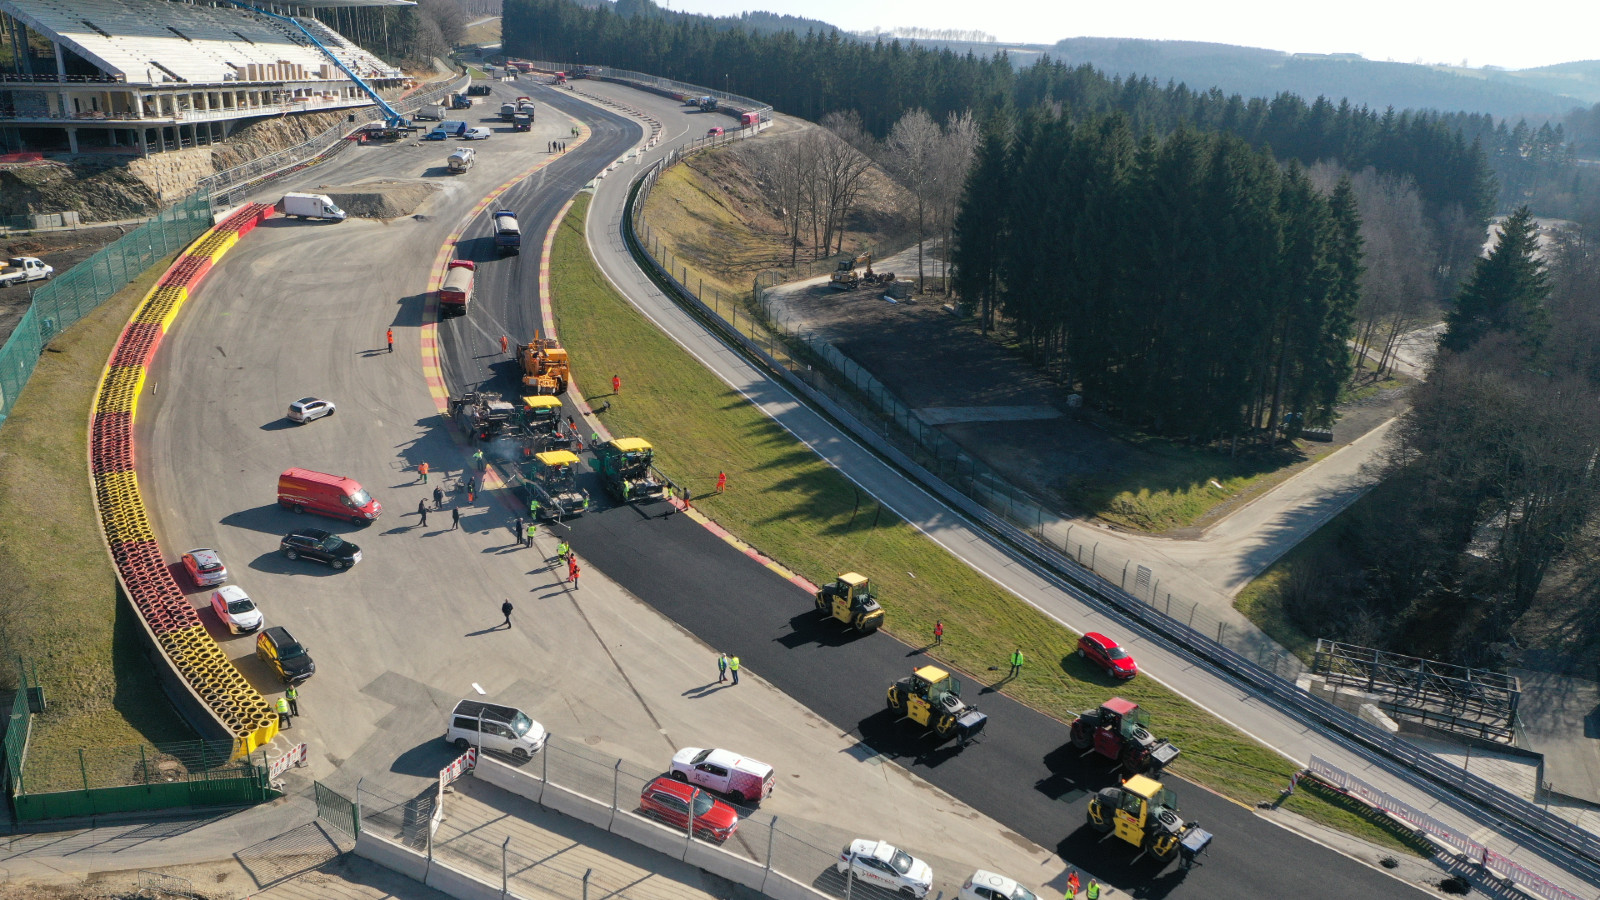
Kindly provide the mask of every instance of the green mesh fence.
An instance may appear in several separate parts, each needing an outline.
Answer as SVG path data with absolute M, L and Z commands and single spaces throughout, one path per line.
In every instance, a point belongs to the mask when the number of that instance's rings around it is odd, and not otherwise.
M 69 270 L 32 290 L 32 304 L 0 351 L 0 423 L 4 422 L 49 341 L 103 303 L 159 260 L 183 248 L 212 225 L 209 190 L 201 189 L 102 249 Z

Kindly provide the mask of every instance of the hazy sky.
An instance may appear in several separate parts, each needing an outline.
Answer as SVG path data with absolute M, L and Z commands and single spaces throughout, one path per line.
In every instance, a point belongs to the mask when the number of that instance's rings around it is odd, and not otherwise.
M 1525 6 L 1500 0 L 1354 0 L 1315 4 L 1278 0 L 1223 0 L 1207 3 L 1190 0 L 1122 0 L 1118 2 L 1060 2 L 1056 0 L 772 0 L 666 0 L 672 9 L 723 15 L 756 9 L 822 19 L 849 30 L 911 26 L 985 31 L 1007 41 L 1048 44 L 1067 37 L 1088 36 L 1209 41 L 1308 53 L 1358 53 L 1372 60 L 1417 61 L 1524 68 L 1600 57 L 1600 3 L 1595 0 L 1549 0 Z

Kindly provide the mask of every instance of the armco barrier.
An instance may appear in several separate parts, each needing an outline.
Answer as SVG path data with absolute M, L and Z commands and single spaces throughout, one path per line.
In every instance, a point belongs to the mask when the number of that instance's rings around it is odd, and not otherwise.
M 186 719 L 205 738 L 231 741 L 236 759 L 247 756 L 276 736 L 279 721 L 265 700 L 235 668 L 205 628 L 163 559 L 144 506 L 135 469 L 134 424 L 149 362 L 191 290 L 223 254 L 271 212 L 268 206 L 253 204 L 242 208 L 199 237 L 148 293 L 125 327 L 97 386 L 90 426 L 89 466 L 97 514 L 124 596 L 136 611 L 164 689 Z M 189 804 L 254 802 L 272 796 L 262 774 L 246 784 L 168 792 Z M 55 805 L 39 799 L 49 795 L 34 795 L 17 807 L 19 818 L 28 814 L 55 815 Z

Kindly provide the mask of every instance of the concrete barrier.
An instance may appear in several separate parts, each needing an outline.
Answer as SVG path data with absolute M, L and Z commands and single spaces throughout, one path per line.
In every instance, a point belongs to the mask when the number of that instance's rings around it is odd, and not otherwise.
M 472 772 L 474 777 L 503 790 L 529 800 L 538 801 L 543 784 L 542 779 L 520 768 L 515 768 L 481 754 Z
M 618 810 L 610 829 L 612 833 L 677 859 L 682 858 L 687 837 L 685 832 L 673 829 L 629 811 Z
M 760 889 L 763 895 L 774 900 L 835 900 L 831 896 L 774 870 L 768 874 L 764 884 Z
M 498 882 L 492 885 L 460 870 L 443 863 L 436 857 L 429 870 L 425 885 L 459 900 L 501 900 L 502 896 Z
M 425 877 L 428 861 L 425 855 L 416 852 L 399 844 L 374 835 L 363 829 L 357 839 L 354 852 L 359 856 L 421 883 Z
M 683 858 L 685 862 L 759 892 L 766 875 L 765 866 L 713 844 L 697 841 L 692 844 Z
M 611 825 L 612 813 L 608 804 L 599 803 L 573 791 L 552 784 L 545 787 L 542 806 L 605 830 Z

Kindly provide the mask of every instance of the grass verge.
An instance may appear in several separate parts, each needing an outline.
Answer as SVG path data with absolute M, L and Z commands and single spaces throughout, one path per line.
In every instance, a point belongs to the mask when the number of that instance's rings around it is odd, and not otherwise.
M 572 354 L 577 383 L 601 390 L 619 373 L 627 390 L 606 415 L 612 433 L 646 436 L 655 447 L 660 468 L 693 490 L 698 508 L 765 553 L 818 583 L 852 568 L 872 576 L 885 601 L 889 633 L 914 646 L 923 645 L 937 619 L 946 623 L 945 643 L 931 656 L 986 681 L 997 681 L 988 668 L 1003 664 L 1012 649 L 1020 646 L 1030 661 L 1023 677 L 997 686 L 1008 694 L 1062 720 L 1117 693 L 1149 708 L 1159 732 L 1185 750 L 1176 772 L 1247 805 L 1277 799 L 1295 767 L 1276 753 L 1239 735 L 1219 720 L 1151 679 L 1117 684 L 1070 652 L 1078 636 L 981 576 L 866 495 L 676 345 L 614 292 L 593 264 L 582 231 L 591 196 L 581 193 L 559 228 L 551 262 L 551 293 L 559 335 Z M 1384 831 L 1302 791 L 1287 799 L 1284 806 L 1311 819 L 1378 841 Z M 711 492 L 719 470 L 728 473 L 728 492 L 719 496 Z M 796 611 L 811 601 L 796 591 Z
M 0 536 L 0 641 L 6 669 L 20 656 L 35 666 L 51 707 L 34 719 L 28 762 L 75 757 L 78 748 L 195 739 L 162 692 L 143 652 L 137 624 L 127 604 L 119 599 L 119 586 L 99 533 L 87 463 L 87 427 L 94 389 L 121 329 L 145 293 L 170 263 L 170 258 L 157 264 L 50 344 L 0 432 L 0 520 L 10 524 Z M 48 789 L 44 783 L 33 782 L 30 791 Z

